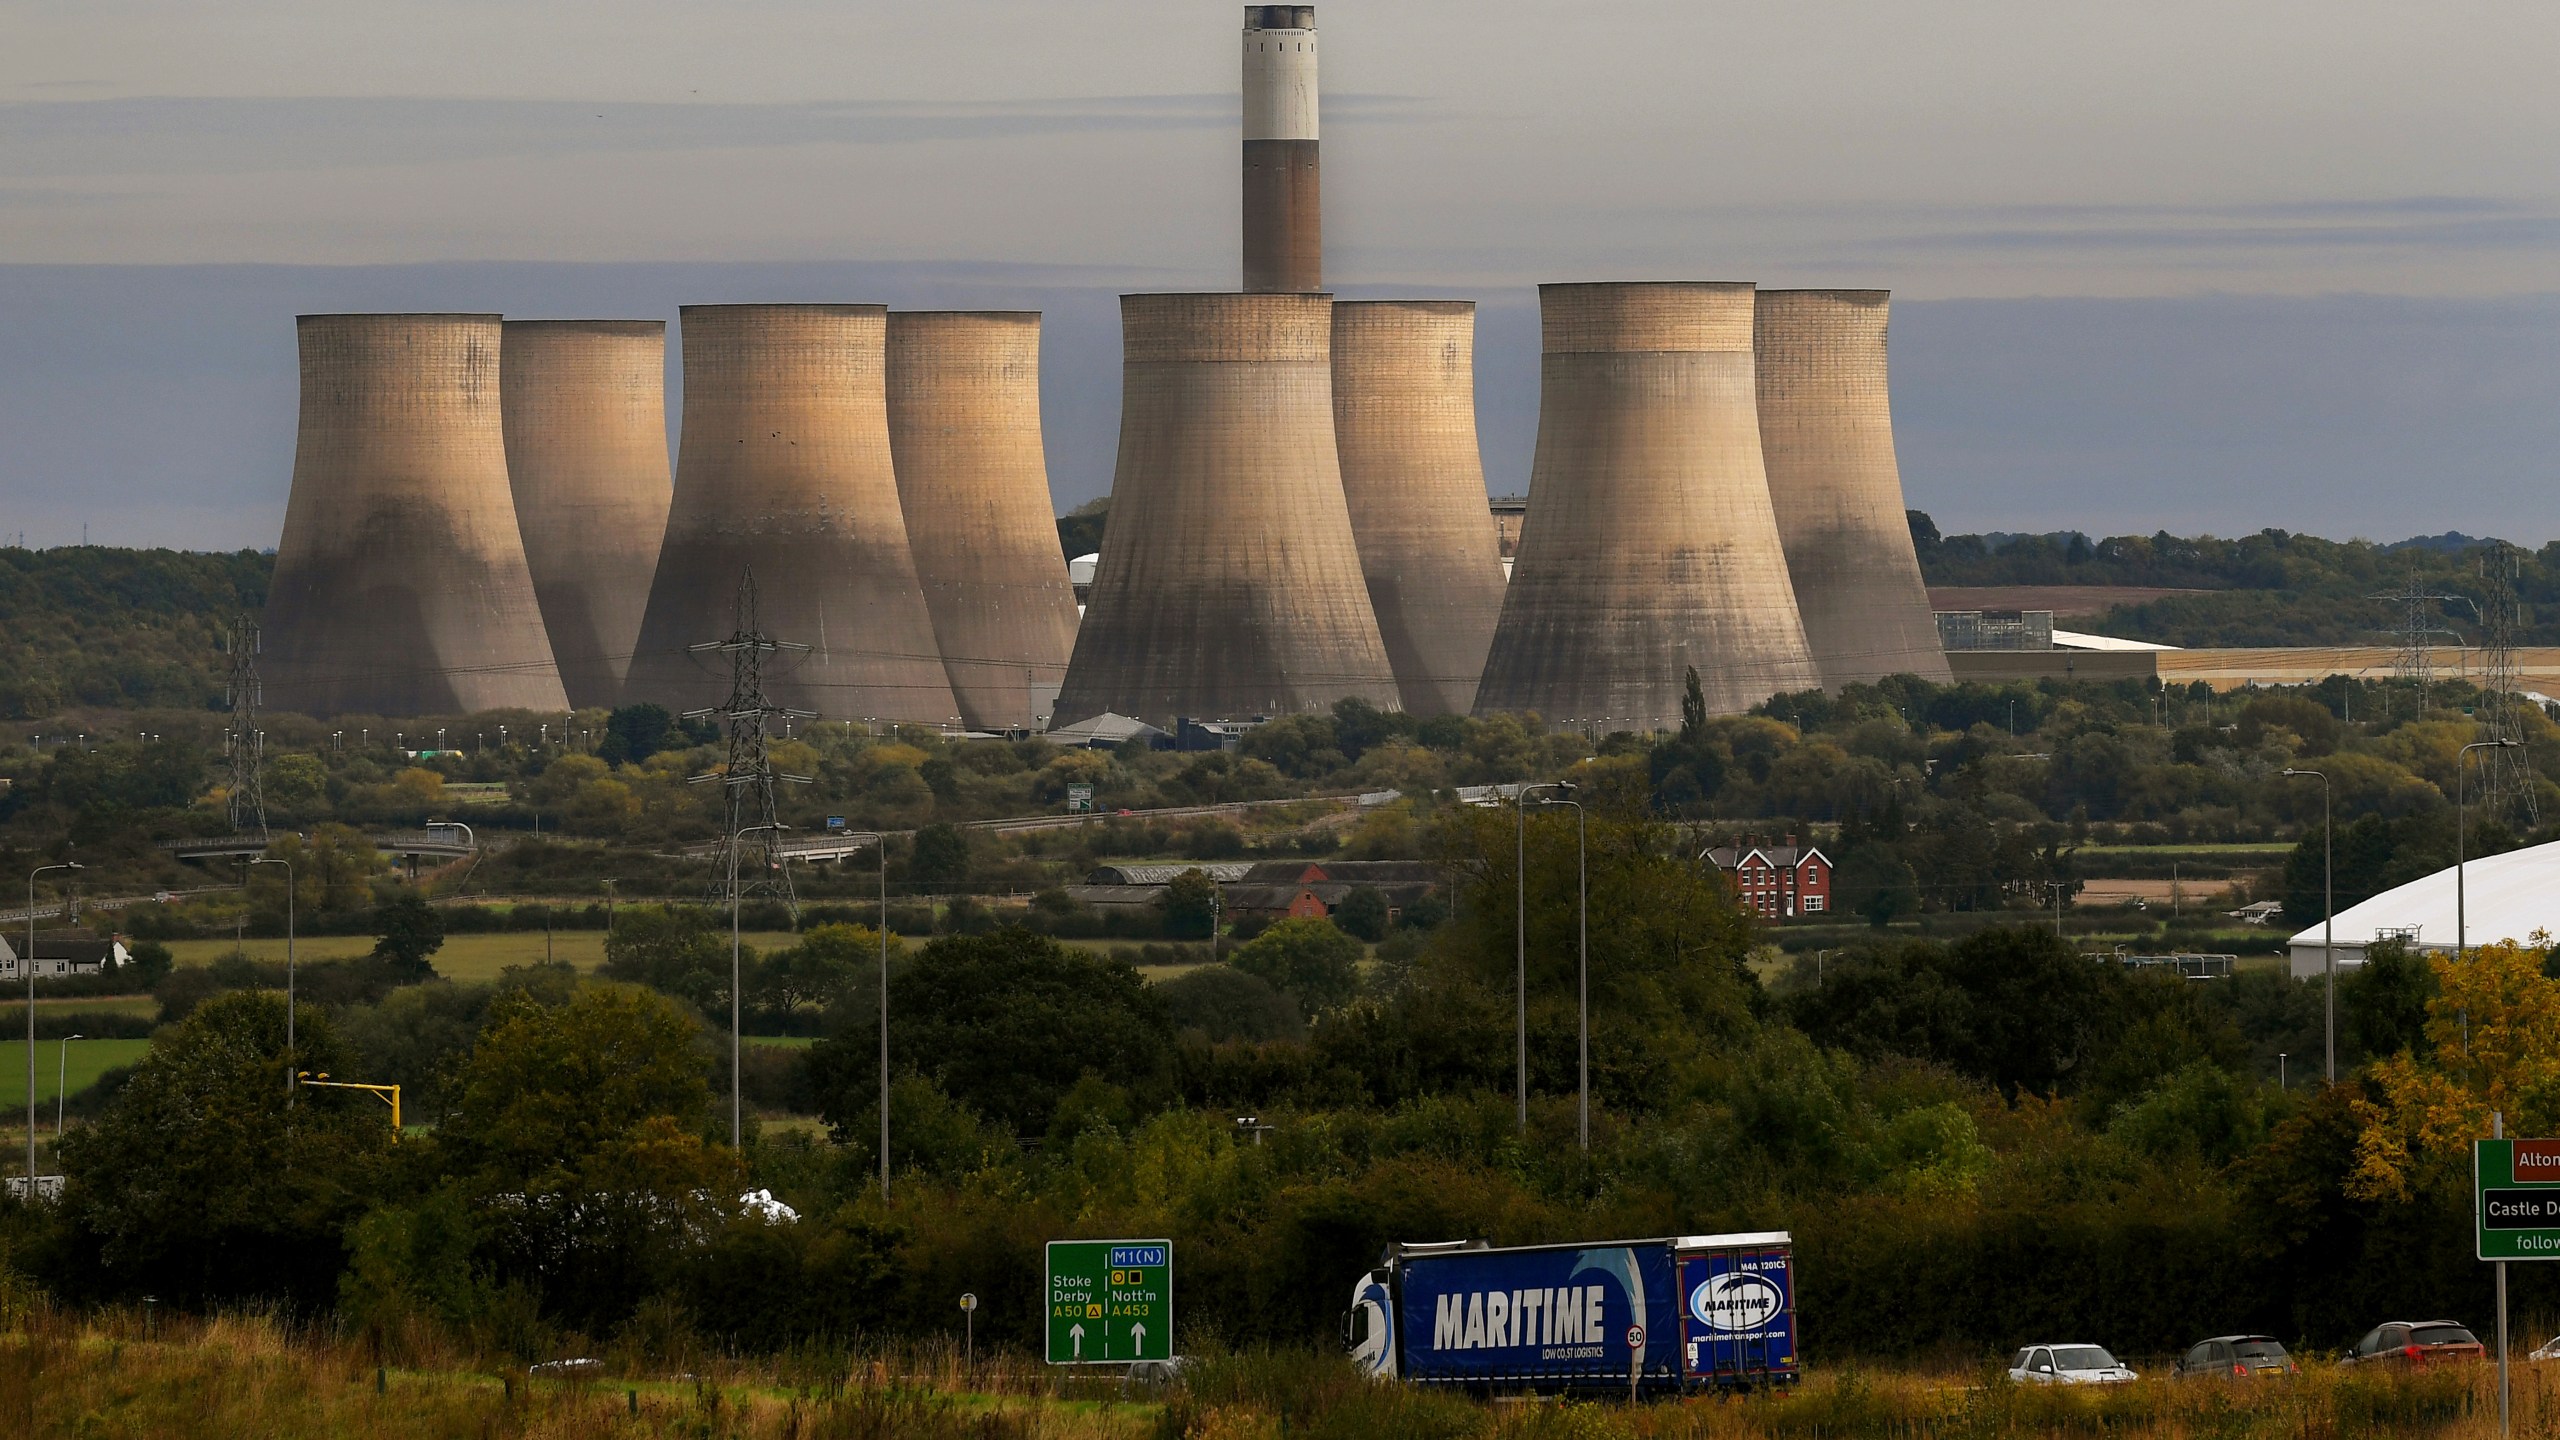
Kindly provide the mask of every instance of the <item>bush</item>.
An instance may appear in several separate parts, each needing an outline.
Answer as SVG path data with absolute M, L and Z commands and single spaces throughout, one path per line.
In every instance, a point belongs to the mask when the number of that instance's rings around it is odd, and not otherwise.
M 1201 1030 L 1211 1041 L 1296 1039 L 1304 1035 L 1305 1025 L 1297 1004 L 1262 978 L 1225 964 L 1202 967 L 1155 987 L 1175 1030 Z
M 1325 920 L 1293 919 L 1279 922 L 1233 953 L 1234 968 L 1260 978 L 1295 1001 L 1310 1014 L 1341 1005 L 1358 992 L 1358 966 L 1366 951 L 1360 942 Z

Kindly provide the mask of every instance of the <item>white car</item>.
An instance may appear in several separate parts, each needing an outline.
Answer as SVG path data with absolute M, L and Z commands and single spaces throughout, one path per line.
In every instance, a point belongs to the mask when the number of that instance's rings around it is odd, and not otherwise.
M 2138 1378 L 2134 1371 L 2120 1363 L 2104 1346 L 2070 1344 L 2032 1346 L 2020 1350 L 2013 1358 L 2008 1374 L 2012 1382 L 2032 1384 L 2105 1384 L 2126 1383 Z

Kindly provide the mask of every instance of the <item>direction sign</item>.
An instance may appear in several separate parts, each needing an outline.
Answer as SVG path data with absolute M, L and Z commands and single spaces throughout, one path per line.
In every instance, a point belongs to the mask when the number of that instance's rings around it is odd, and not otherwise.
M 1173 1321 L 1171 1247 L 1166 1240 L 1050 1241 L 1046 1248 L 1046 1359 L 1053 1364 L 1099 1364 L 1171 1359 Z
M 2475 1212 L 2478 1259 L 2487 1260 L 2560 1259 L 2560 1139 L 2502 1139 L 2475 1142 Z

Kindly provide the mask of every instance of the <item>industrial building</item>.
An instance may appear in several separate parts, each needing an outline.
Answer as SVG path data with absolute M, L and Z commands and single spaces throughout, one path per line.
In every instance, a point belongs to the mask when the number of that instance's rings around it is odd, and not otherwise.
M 1332 324 L 1332 400 L 1343 487 L 1370 599 L 1406 712 L 1424 716 L 1469 713 L 1501 608 L 1505 579 L 1496 529 L 1487 508 L 1475 413 L 1474 362 L 1475 305 L 1464 301 L 1336 302 Z
M 1738 713 L 1777 693 L 1814 688 L 1820 682 L 1806 642 L 1762 463 L 1753 357 L 1754 287 L 1744 282 L 1542 285 L 1543 386 L 1528 511 L 1475 713 L 1535 712 L 1553 725 L 1642 731 L 1678 728 L 1685 672 L 1695 669 L 1710 713 Z
M 1826 689 L 1903 673 L 1941 684 L 1951 681 L 1909 530 L 1893 439 L 1887 376 L 1888 293 L 1883 291 L 1758 290 L 1755 297 L 1754 354 L 1759 428 L 1768 488 L 1809 648 Z
M 1123 409 L 1113 511 L 1057 713 L 1070 723 L 1110 711 L 1168 728 L 1181 716 L 1224 718 L 1298 713 L 1353 695 L 1387 709 L 1401 703 L 1354 542 L 1337 456 L 1331 396 L 1331 298 L 1323 295 L 1125 295 Z
M 510 488 L 501 409 L 502 320 L 495 314 L 303 315 L 297 322 L 302 400 L 291 489 L 264 619 L 265 699 L 276 708 L 316 715 L 356 712 L 417 716 L 513 707 L 560 712 L 568 706 L 530 574 Z
M 1314 293 L 1322 290 L 1322 223 L 1318 136 L 1319 103 L 1317 38 L 1312 5 L 1249 5 L 1243 35 L 1243 174 L 1242 197 L 1243 289 L 1250 293 Z
M 639 320 L 505 321 L 500 369 L 506 464 L 530 574 L 570 705 L 583 708 L 616 706 L 641 627 L 672 497 L 665 410 L 665 323 Z
M 888 317 L 886 375 L 887 420 L 899 499 L 940 656 L 964 725 L 973 730 L 1045 729 L 1052 718 L 1079 624 L 1076 597 L 1058 544 L 1041 431 L 1039 393 L 1040 316 L 1036 313 L 893 312 Z
M 2464 867 L 2444 869 L 2339 910 L 2327 925 L 2315 923 L 2293 935 L 2289 942 L 2290 971 L 2297 980 L 2325 974 L 2324 937 L 2334 932 L 2336 966 L 2342 970 L 2364 965 L 2371 945 L 2395 939 L 2424 954 L 2451 955 L 2460 943 L 2470 947 L 2499 942 L 2530 943 L 2537 933 L 2560 934 L 2560 841 L 2470 860 Z
M 768 658 L 762 679 L 769 700 L 838 720 L 952 723 L 960 714 L 940 658 L 903 520 L 888 433 L 885 387 L 887 311 L 874 304 L 688 306 L 682 309 L 683 414 L 672 509 L 625 696 L 681 711 L 718 705 L 729 692 L 727 664 L 687 649 L 732 635 L 740 580 L 752 569 L 758 595 L 760 631 L 774 640 L 809 648 Z

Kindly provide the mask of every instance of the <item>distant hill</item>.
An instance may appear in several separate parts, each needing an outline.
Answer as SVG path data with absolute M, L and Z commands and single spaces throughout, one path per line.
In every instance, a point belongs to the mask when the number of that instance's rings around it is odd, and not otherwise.
M 273 557 L 253 550 L 225 554 L 87 546 L 40 550 L 0 548 L 0 719 L 40 719 L 71 707 L 202 708 L 219 704 L 226 674 L 217 639 L 230 617 L 263 609 Z

